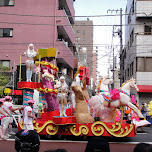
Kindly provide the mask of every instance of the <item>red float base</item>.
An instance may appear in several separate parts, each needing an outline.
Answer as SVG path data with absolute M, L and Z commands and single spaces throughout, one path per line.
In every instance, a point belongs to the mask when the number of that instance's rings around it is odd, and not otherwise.
M 17 88 L 20 89 L 38 89 L 42 87 L 43 87 L 42 83 L 35 82 L 31 82 L 21 81 L 23 82 L 18 82 L 17 84 Z
M 105 136 L 124 137 L 134 137 L 136 134 L 135 124 L 128 124 L 124 122 L 122 123 L 117 122 L 115 123 L 108 123 L 99 121 L 93 122 L 95 123 L 81 124 L 77 124 L 73 115 L 71 109 L 67 109 L 66 113 L 68 117 L 59 117 L 59 111 L 56 111 L 44 113 L 42 114 L 42 118 L 38 119 L 33 122 L 34 126 L 34 129 L 41 135 L 65 135 L 84 136 L 82 135 L 89 136 Z M 22 129 L 23 125 L 23 122 L 20 122 L 18 126 L 18 130 Z

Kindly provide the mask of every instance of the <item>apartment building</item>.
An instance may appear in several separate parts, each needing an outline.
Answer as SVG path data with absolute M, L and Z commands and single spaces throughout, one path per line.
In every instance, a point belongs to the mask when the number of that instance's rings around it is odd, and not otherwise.
M 88 20 L 79 21 L 75 21 L 74 29 L 75 33 L 75 39 L 79 46 L 79 54 L 80 60 L 79 64 L 84 64 L 90 68 L 90 73 L 92 76 L 93 72 L 93 61 L 92 63 L 93 59 L 93 21 L 92 21 L 88 19 Z
M 56 60 L 56 63 L 60 70 L 67 74 L 72 78 L 73 77 L 73 73 L 75 57 L 74 55 L 76 50 L 75 43 L 74 31 L 72 27 L 75 21 L 75 12 L 73 4 L 75 0 L 44 0 L 46 1 L 40 0 L 0 0 L 0 59 L 0 63 L 8 67 L 12 68 L 14 63 L 19 65 L 20 61 L 20 53 L 25 52 L 29 44 L 33 43 L 36 49 L 43 48 L 48 48 L 53 47 L 57 49 L 59 53 Z M 22 63 L 25 63 L 26 57 L 22 57 Z
M 128 0 L 125 14 L 127 14 L 125 18 L 125 47 L 121 53 L 120 68 L 121 66 L 120 73 L 120 77 L 124 82 L 132 77 L 136 79 L 139 90 L 139 93 L 131 92 L 136 95 L 136 99 L 141 103 L 142 102 L 148 102 L 152 100 L 152 67 L 151 69 L 152 63 L 152 11 L 152 0 Z

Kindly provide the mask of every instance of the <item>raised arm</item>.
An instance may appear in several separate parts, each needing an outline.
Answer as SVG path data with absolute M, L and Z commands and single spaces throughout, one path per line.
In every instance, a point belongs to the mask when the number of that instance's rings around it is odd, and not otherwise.
M 37 118 L 33 115 L 31 115 L 31 111 L 28 112 L 28 117 L 36 119 Z

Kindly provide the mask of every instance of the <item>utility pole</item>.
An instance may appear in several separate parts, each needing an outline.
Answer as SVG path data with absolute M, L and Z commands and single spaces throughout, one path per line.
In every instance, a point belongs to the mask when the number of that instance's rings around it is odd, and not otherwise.
M 123 11 L 121 7 L 120 9 L 120 35 L 119 33 L 120 39 L 120 54 L 122 54 L 123 47 L 123 43 L 122 45 L 123 42 L 122 41 L 122 11 Z M 122 66 L 121 57 L 120 59 L 120 86 L 123 82 L 122 81 Z
M 118 32 L 114 32 L 114 25 L 113 28 L 113 35 L 116 33 L 119 35 L 120 39 L 120 55 L 122 53 L 123 47 L 122 34 L 122 11 L 123 11 L 121 7 L 119 10 L 110 10 L 110 9 L 106 12 L 108 13 L 110 11 L 111 13 L 115 12 L 117 12 L 115 13 L 120 12 L 120 30 L 116 31 Z M 115 59 L 114 54 L 115 54 L 114 51 L 114 47 L 113 49 L 113 71 L 112 69 L 113 73 L 113 81 L 114 79 L 114 74 L 115 70 L 114 69 L 115 67 L 114 66 L 115 64 L 114 59 L 115 61 L 114 57 Z M 122 83 L 122 76 L 120 76 L 120 86 Z M 120 61 L 120 72 L 122 72 L 121 67 L 121 58 Z
M 14 61 L 13 68 L 13 81 L 12 79 L 13 83 L 13 96 L 14 94 L 15 82 L 15 63 Z

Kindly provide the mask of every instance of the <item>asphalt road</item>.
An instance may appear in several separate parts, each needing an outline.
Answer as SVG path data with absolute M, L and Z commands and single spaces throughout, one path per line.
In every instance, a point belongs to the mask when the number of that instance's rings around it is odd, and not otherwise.
M 74 137 L 61 136 L 60 139 L 61 139 L 60 141 L 58 136 L 51 136 L 51 138 L 49 139 L 43 136 L 41 138 L 40 152 L 44 152 L 46 150 L 52 150 L 59 149 L 63 148 L 67 150 L 67 152 L 84 152 L 86 147 L 87 141 L 89 138 L 79 137 Z M 133 150 L 136 144 L 140 142 L 144 142 L 152 144 L 152 127 L 144 127 L 145 133 L 137 133 L 137 135 L 135 137 L 131 138 L 132 137 L 126 138 L 118 138 L 110 137 L 108 138 L 104 137 L 109 141 L 110 145 L 110 151 L 113 152 L 133 152 Z M 0 141 L 0 152 L 15 152 L 14 145 L 14 136 L 11 137 L 11 138 L 6 141 Z M 14 129 L 15 133 L 17 130 L 15 127 Z M 139 129 L 138 129 L 139 131 L 141 130 Z

